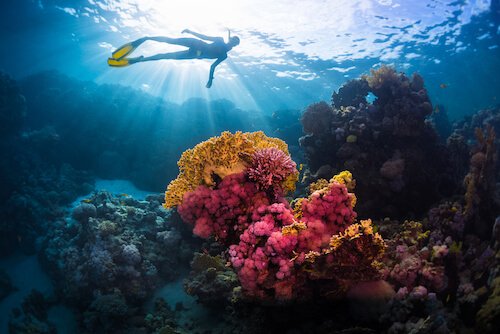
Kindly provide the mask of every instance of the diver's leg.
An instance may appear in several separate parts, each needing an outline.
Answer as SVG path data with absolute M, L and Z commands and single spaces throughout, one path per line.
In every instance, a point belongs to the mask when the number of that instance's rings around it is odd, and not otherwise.
M 184 46 L 188 47 L 192 47 L 196 45 L 200 42 L 200 40 L 193 38 L 173 38 L 167 37 L 160 36 L 156 37 L 146 37 L 147 40 L 150 40 L 165 43 Z
M 175 59 L 179 60 L 184 59 L 194 59 L 195 57 L 193 54 L 193 52 L 189 50 L 184 50 L 186 51 L 173 52 L 171 53 L 159 54 L 148 57 L 143 57 L 143 56 L 135 58 L 130 58 L 129 61 L 130 64 L 141 62 L 158 60 L 167 59 Z
M 119 60 L 129 55 L 138 47 L 144 42 L 148 39 L 145 37 L 125 44 L 120 47 L 114 51 L 112 52 L 112 56 L 111 58 Z

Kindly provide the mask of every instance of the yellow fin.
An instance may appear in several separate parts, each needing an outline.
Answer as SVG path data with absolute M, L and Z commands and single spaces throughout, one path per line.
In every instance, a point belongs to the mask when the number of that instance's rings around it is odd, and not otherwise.
M 112 53 L 112 58 L 119 60 L 120 59 L 127 56 L 128 55 L 134 51 L 136 47 L 131 43 L 127 43 L 116 50 Z
M 108 65 L 114 67 L 122 67 L 130 65 L 128 59 L 120 59 L 108 58 Z

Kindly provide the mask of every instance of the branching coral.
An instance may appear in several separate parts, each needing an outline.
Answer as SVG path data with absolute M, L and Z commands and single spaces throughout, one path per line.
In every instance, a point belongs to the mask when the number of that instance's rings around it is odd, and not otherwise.
M 291 190 L 294 186 L 298 179 L 298 172 L 296 169 L 296 165 L 286 153 L 279 149 L 273 147 L 256 151 L 252 157 L 252 162 L 247 171 L 250 180 L 256 182 L 259 189 L 266 190 L 272 189 L 276 194 L 283 194 L 283 190 Z

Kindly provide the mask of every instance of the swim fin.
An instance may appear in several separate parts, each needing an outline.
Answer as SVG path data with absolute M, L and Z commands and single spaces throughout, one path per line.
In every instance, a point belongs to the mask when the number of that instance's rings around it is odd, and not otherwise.
M 124 67 L 129 65 L 129 60 L 125 58 L 119 59 L 112 58 L 108 58 L 107 62 L 109 66 L 116 67 Z
M 117 59 L 118 60 L 127 56 L 133 52 L 143 41 L 141 40 L 135 40 L 137 41 L 130 42 L 123 45 L 113 52 L 111 58 Z

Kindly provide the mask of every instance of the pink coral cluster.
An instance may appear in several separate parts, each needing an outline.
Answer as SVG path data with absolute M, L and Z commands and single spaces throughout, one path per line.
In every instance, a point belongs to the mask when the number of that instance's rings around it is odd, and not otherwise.
M 306 223 L 307 229 L 300 234 L 299 241 L 302 249 L 313 251 L 317 251 L 327 246 L 330 240 L 331 236 L 344 231 L 346 227 L 352 223 L 356 217 L 352 204 L 354 195 L 348 192 L 346 186 L 336 182 L 332 182 L 325 191 L 325 189 L 314 192 L 309 199 L 304 199 L 301 203 L 302 221 Z
M 292 224 L 294 219 L 290 209 L 283 203 L 276 203 L 268 206 L 261 206 L 253 216 L 260 215 L 240 237 L 240 242 L 236 245 L 231 245 L 229 250 L 230 260 L 234 268 L 238 270 L 238 274 L 243 288 L 249 295 L 260 298 L 266 298 L 265 289 L 273 289 L 277 298 L 290 300 L 295 279 L 293 275 L 294 263 L 291 259 L 297 242 L 297 237 L 293 235 L 283 235 L 280 227 Z
M 443 260 L 447 253 L 446 245 L 442 248 L 438 248 L 439 253 L 433 253 L 426 247 L 422 247 L 417 243 L 412 245 L 403 244 L 395 245 L 390 245 L 389 249 L 396 250 L 387 252 L 387 257 L 384 262 L 386 267 L 381 270 L 382 277 L 390 282 L 397 287 L 404 287 L 411 289 L 419 285 L 425 286 L 430 291 L 437 292 L 441 292 L 447 285 L 446 277 L 444 269 Z
M 365 235 L 355 229 L 332 249 L 332 236 L 343 233 L 355 221 L 356 215 L 353 209 L 355 198 L 343 182 L 333 179 L 323 188 L 300 200 L 293 210 L 283 196 L 297 173 L 295 164 L 286 153 L 276 148 L 267 148 L 255 151 L 252 162 L 243 172 L 226 176 L 217 184 L 212 187 L 200 186 L 192 191 L 185 193 L 182 202 L 178 207 L 178 212 L 184 221 L 193 225 L 193 233 L 203 238 L 213 237 L 218 241 L 228 247 L 228 254 L 231 265 L 236 270 L 245 295 L 259 299 L 271 299 L 290 300 L 308 291 L 308 281 L 320 277 L 312 271 L 331 272 L 328 267 L 346 268 L 361 264 L 369 267 L 374 257 L 362 258 L 365 250 L 369 253 L 370 245 L 374 241 L 371 233 Z M 334 279 L 340 275 L 326 275 L 325 279 Z M 316 257 L 319 265 L 311 265 Z M 329 256 L 317 258 L 322 253 Z M 380 252 L 378 245 L 374 250 Z M 366 228 L 371 231 L 369 223 Z M 354 261 L 345 265 L 348 260 Z
M 249 179 L 255 182 L 260 189 L 265 190 L 272 189 L 275 193 L 279 195 L 283 193 L 282 186 L 287 177 L 297 172 L 295 163 L 291 160 L 290 156 L 286 154 L 281 150 L 273 147 L 259 150 L 252 155 L 252 165 L 247 170 Z
M 230 243 L 245 230 L 252 221 L 248 214 L 252 212 L 259 207 L 268 205 L 269 201 L 265 194 L 259 191 L 254 183 L 248 181 L 245 173 L 237 173 L 226 177 L 213 189 L 204 186 L 200 186 L 193 191 L 186 193 L 181 204 L 177 209 L 182 219 L 186 222 L 194 225 L 193 233 L 198 236 L 203 238 L 207 238 L 213 235 L 224 244 L 228 238 Z
M 228 176 L 213 189 L 202 186 L 186 194 L 178 210 L 183 220 L 194 225 L 193 233 L 204 238 L 212 236 L 229 247 L 229 260 L 237 272 L 242 286 L 247 296 L 258 298 L 292 299 L 302 290 L 307 274 L 300 266 L 304 263 L 307 253 L 318 252 L 328 248 L 332 235 L 342 232 L 354 221 L 356 215 L 353 209 L 353 194 L 349 193 L 345 185 L 332 181 L 326 188 L 316 191 L 308 198 L 301 201 L 300 210 L 301 222 L 295 218 L 294 213 L 287 202 L 275 193 L 262 192 L 256 182 L 252 182 L 245 172 Z

